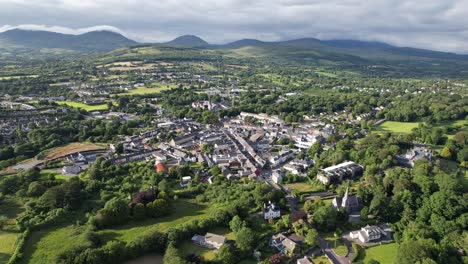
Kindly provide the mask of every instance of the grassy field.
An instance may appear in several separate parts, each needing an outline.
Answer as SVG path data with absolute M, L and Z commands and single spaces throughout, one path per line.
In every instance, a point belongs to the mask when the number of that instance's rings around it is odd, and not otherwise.
M 102 230 L 98 232 L 104 241 L 109 241 L 114 239 L 126 242 L 130 241 L 141 235 L 150 229 L 154 229 L 163 232 L 171 228 L 191 220 L 205 218 L 211 209 L 206 205 L 197 204 L 189 200 L 180 199 L 174 202 L 173 208 L 176 210 L 169 216 L 155 219 L 149 219 L 141 221 L 134 221 L 116 228 Z M 73 220 L 69 223 L 54 227 L 47 228 L 32 232 L 26 244 L 24 257 L 20 263 L 53 263 L 57 253 L 61 251 L 83 243 L 84 242 L 77 238 L 82 228 L 73 225 Z
M 146 87 L 139 87 L 135 89 L 128 91 L 127 92 L 118 94 L 119 95 L 142 95 L 147 94 L 158 93 L 165 90 L 169 90 L 177 87 L 177 85 L 176 84 L 168 83 L 154 83 L 150 85 L 152 86 Z
M 309 193 L 315 191 L 313 186 L 306 182 L 298 182 L 300 183 L 295 183 L 285 184 L 285 186 L 291 189 L 299 191 L 301 193 Z
M 151 229 L 156 229 L 161 232 L 167 231 L 170 228 L 195 219 L 203 219 L 210 212 L 210 208 L 206 205 L 198 204 L 188 200 L 182 199 L 175 201 L 173 207 L 176 210 L 170 215 L 165 217 L 154 219 L 149 219 L 137 222 L 135 221 L 126 224 L 113 229 L 106 229 L 99 232 L 101 234 L 107 239 L 116 239 L 127 242 Z
M 317 256 L 313 258 L 312 257 L 313 262 L 317 264 L 326 264 L 331 263 L 327 257 L 323 254 Z
M 320 70 L 314 72 L 317 73 L 319 75 L 328 77 L 332 78 L 336 78 L 338 75 L 334 73 L 323 71 L 318 71 Z
M 381 264 L 391 264 L 395 263 L 398 248 L 398 244 L 394 243 L 390 243 L 392 244 L 387 244 L 373 247 L 369 248 L 364 251 L 363 256 L 360 260 L 363 260 L 364 263 L 368 263 L 371 259 L 373 259 L 377 261 Z
M 411 133 L 411 129 L 418 127 L 419 123 L 420 122 L 400 122 L 390 121 L 386 121 L 375 127 L 375 130 L 379 132 L 383 132 L 402 133 Z
M 66 105 L 75 108 L 79 108 L 89 112 L 90 111 L 97 111 L 106 110 L 108 109 L 108 105 L 107 104 L 89 105 L 83 103 L 77 102 L 72 102 L 62 101 L 58 101 L 60 102 L 56 102 L 60 105 Z
M 96 150 L 101 150 L 105 148 L 102 146 L 90 143 L 80 143 L 74 142 L 76 143 L 71 143 L 61 147 L 58 147 L 50 149 L 42 153 L 36 158 L 40 159 L 51 160 L 66 156 L 73 153 L 80 152 Z M 38 157 L 41 156 L 43 157 Z
M 8 218 L 7 222 L 0 231 L 0 263 L 7 263 L 8 260 L 14 252 L 16 246 L 15 243 L 17 238 L 20 233 L 15 223 L 15 219 L 23 212 L 23 207 L 14 200 L 14 198 L 6 198 L 0 205 L 0 215 L 6 216 Z

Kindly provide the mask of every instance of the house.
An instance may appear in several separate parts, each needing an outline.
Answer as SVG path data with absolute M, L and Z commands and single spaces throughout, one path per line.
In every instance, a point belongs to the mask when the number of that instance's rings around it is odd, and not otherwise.
M 353 178 L 363 173 L 364 168 L 362 166 L 351 161 L 348 161 L 329 167 L 320 170 L 316 178 L 325 185 L 328 185 L 334 183 L 339 183 L 343 180 L 347 178 Z
M 271 177 L 273 181 L 277 184 L 282 182 L 283 180 L 283 173 L 277 170 L 273 172 Z
M 156 172 L 161 173 L 167 173 L 168 171 L 168 169 L 165 163 L 160 161 L 158 162 L 156 162 L 155 168 Z
M 377 240 L 381 238 L 383 236 L 381 235 L 386 236 L 386 232 L 382 230 L 379 226 L 372 226 L 368 225 L 365 227 L 361 228 L 361 230 L 354 231 L 350 232 L 350 235 L 351 239 L 358 239 L 360 242 L 365 243 Z
M 343 197 L 335 197 L 332 202 L 332 207 L 336 210 L 344 209 L 348 213 L 356 209 L 359 209 L 361 204 L 358 197 L 354 195 L 349 195 L 349 186 L 348 186 Z
M 192 242 L 200 246 L 212 249 L 218 249 L 226 243 L 227 241 L 226 237 L 219 235 L 210 233 L 206 233 L 206 235 L 205 236 L 197 235 L 197 234 L 192 237 Z
M 428 161 L 432 161 L 432 150 L 426 148 L 421 146 L 417 147 L 415 147 L 406 153 L 407 154 L 401 155 L 396 157 L 397 161 L 403 166 L 413 168 L 416 161 L 420 160 L 424 158 L 428 160 Z
M 188 185 L 192 180 L 190 176 L 184 176 L 186 177 L 182 177 L 182 181 L 180 182 L 180 186 L 183 188 L 187 187 Z
M 306 256 L 302 257 L 304 258 L 298 259 L 297 260 L 297 264 L 314 264 L 314 263 L 311 259 Z
M 64 166 L 63 165 L 62 172 L 64 174 L 71 174 L 75 175 L 81 172 L 82 170 L 82 169 L 79 165 L 73 164 L 68 164 Z
M 272 236 L 270 243 L 270 246 L 275 247 L 280 253 L 285 254 L 292 254 L 296 253 L 299 249 L 299 244 L 294 241 L 288 237 L 281 233 Z
M 274 218 L 279 218 L 281 215 L 279 206 L 274 203 L 273 204 L 270 200 L 268 203 L 264 203 L 264 210 L 263 208 L 264 219 L 266 220 Z

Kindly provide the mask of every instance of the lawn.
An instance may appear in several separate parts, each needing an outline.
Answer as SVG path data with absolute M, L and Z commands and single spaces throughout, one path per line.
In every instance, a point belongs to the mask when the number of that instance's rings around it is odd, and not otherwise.
M 0 205 L 0 215 L 6 216 L 8 218 L 7 222 L 0 231 L 0 263 L 7 263 L 8 260 L 14 252 L 15 248 L 15 243 L 17 238 L 20 233 L 15 223 L 15 219 L 23 212 L 23 207 L 12 198 L 7 197 Z
M 326 264 L 331 263 L 327 257 L 323 254 L 317 256 L 312 258 L 313 262 L 313 263 L 320 264 Z
M 327 241 L 330 246 L 335 252 L 337 254 L 341 256 L 345 256 L 348 252 L 348 250 L 346 246 L 342 240 L 338 237 L 334 237 L 333 233 L 323 234 L 324 239 Z
M 159 93 L 163 91 L 172 89 L 177 87 L 177 85 L 172 83 L 154 83 L 147 87 L 144 86 L 135 88 L 135 89 L 127 91 L 123 93 L 118 94 L 119 96 L 124 95 L 142 95 L 146 94 Z
M 168 229 L 189 221 L 206 217 L 210 210 L 209 206 L 195 203 L 189 200 L 181 199 L 174 202 L 173 207 L 176 210 L 170 215 L 165 217 L 140 221 L 132 221 L 127 224 L 115 228 L 102 230 L 98 232 L 101 236 L 104 242 L 115 239 L 121 241 L 128 242 L 143 234 L 150 229 L 154 229 L 163 232 L 168 230 Z M 75 239 L 82 230 L 78 227 L 74 226 L 74 221 L 69 221 L 69 223 L 32 232 L 26 243 L 24 257 L 20 263 L 53 263 L 57 253 L 61 251 L 84 243 L 79 239 Z
M 359 257 L 364 263 L 368 263 L 371 259 L 373 259 L 377 261 L 381 264 L 391 264 L 395 263 L 398 248 L 398 244 L 394 243 L 389 243 L 391 244 L 387 244 L 368 248 L 362 253 L 363 257 Z
M 108 109 L 108 105 L 106 104 L 90 105 L 78 102 L 59 101 L 57 103 L 60 105 L 66 105 L 71 107 L 76 108 L 82 109 L 89 112 L 92 111 L 97 111 L 106 110 Z
M 298 191 L 301 193 L 309 193 L 314 191 L 314 188 L 309 183 L 305 182 L 298 182 L 300 183 L 295 183 L 285 184 L 285 186 L 291 189 L 293 189 Z
M 418 127 L 419 123 L 420 122 L 400 122 L 390 121 L 386 121 L 375 127 L 375 130 L 379 132 L 383 132 L 402 133 L 411 133 L 413 128 L 414 128 Z

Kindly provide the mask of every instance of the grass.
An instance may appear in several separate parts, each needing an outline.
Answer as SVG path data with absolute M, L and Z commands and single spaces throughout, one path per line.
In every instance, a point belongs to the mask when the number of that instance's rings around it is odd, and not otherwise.
M 14 252 L 15 251 L 16 243 L 15 243 L 17 238 L 20 233 L 15 223 L 15 219 L 23 212 L 23 208 L 14 198 L 6 197 L 0 205 L 0 215 L 5 216 L 8 218 L 7 222 L 0 231 L 0 263 L 6 263 Z
M 127 224 L 115 228 L 105 229 L 98 232 L 104 243 L 111 240 L 119 240 L 124 242 L 128 242 L 143 234 L 148 230 L 153 229 L 164 232 L 171 228 L 186 222 L 196 219 L 201 219 L 207 216 L 211 209 L 206 205 L 195 203 L 189 200 L 180 199 L 174 202 L 173 207 L 176 210 L 170 215 L 165 217 L 140 221 L 132 221 Z M 54 263 L 55 256 L 61 251 L 83 244 L 82 240 L 77 238 L 82 229 L 73 225 L 73 220 L 68 223 L 43 229 L 32 232 L 30 237 L 27 241 L 25 249 L 24 257 L 20 263 Z
M 313 263 L 320 264 L 326 264 L 331 263 L 327 257 L 323 254 L 317 256 L 312 258 Z
M 314 72 L 317 73 L 319 75 L 332 78 L 336 78 L 338 75 L 334 73 L 323 71 L 318 70 Z
M 82 109 L 89 112 L 92 111 L 97 111 L 106 110 L 108 109 L 108 105 L 106 104 L 90 105 L 78 102 L 59 101 L 57 103 L 60 105 L 66 105 L 75 108 Z
M 314 190 L 313 186 L 312 186 L 306 182 L 298 182 L 300 183 L 295 183 L 285 184 L 285 186 L 291 189 L 297 190 L 298 191 L 302 194 L 303 193 L 309 193 L 314 191 Z
M 371 259 L 373 259 L 377 261 L 381 264 L 391 264 L 395 263 L 395 261 L 398 249 L 398 244 L 394 243 L 389 243 L 391 244 L 386 244 L 369 248 L 366 249 L 363 254 L 363 258 L 359 257 L 364 263 L 368 263 Z
M 140 221 L 133 221 L 127 224 L 111 229 L 106 229 L 99 232 L 106 239 L 117 239 L 126 242 L 128 242 L 134 239 L 140 235 L 151 229 L 156 229 L 161 232 L 164 232 L 173 227 L 195 219 L 202 219 L 207 216 L 211 209 L 206 205 L 195 203 L 189 200 L 180 199 L 174 202 L 173 208 L 176 210 L 170 215 L 165 217 Z
M 419 123 L 420 122 L 400 122 L 390 121 L 386 121 L 382 123 L 375 127 L 376 132 L 382 132 L 403 133 L 411 133 L 413 128 L 414 128 L 418 127 Z
M 145 87 L 143 86 L 135 89 L 124 92 L 117 95 L 142 95 L 146 94 L 159 93 L 163 91 L 172 89 L 177 87 L 177 85 L 172 83 L 153 83 L 149 87 Z
M 331 233 L 327 233 L 329 234 L 324 234 L 324 239 L 329 243 L 330 247 L 332 247 L 336 254 L 340 255 L 341 256 L 345 256 L 348 252 L 348 250 L 346 246 L 342 240 L 338 237 L 335 238 L 333 234 Z
M 71 143 L 64 146 L 53 148 L 41 153 L 37 158 L 38 159 L 52 160 L 55 159 L 69 155 L 73 153 L 80 152 L 90 151 L 97 150 L 101 150 L 105 148 L 103 147 L 95 144 L 87 143 L 82 143 L 74 142 L 76 143 Z

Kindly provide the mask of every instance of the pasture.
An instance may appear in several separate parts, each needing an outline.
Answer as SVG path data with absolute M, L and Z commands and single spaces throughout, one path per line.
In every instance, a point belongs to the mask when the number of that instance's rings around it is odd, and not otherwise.
M 92 111 L 99 111 L 106 110 L 108 109 L 108 105 L 106 104 L 90 105 L 78 102 L 58 101 L 60 102 L 56 102 L 60 105 L 64 105 L 75 108 L 82 109 L 89 112 Z

